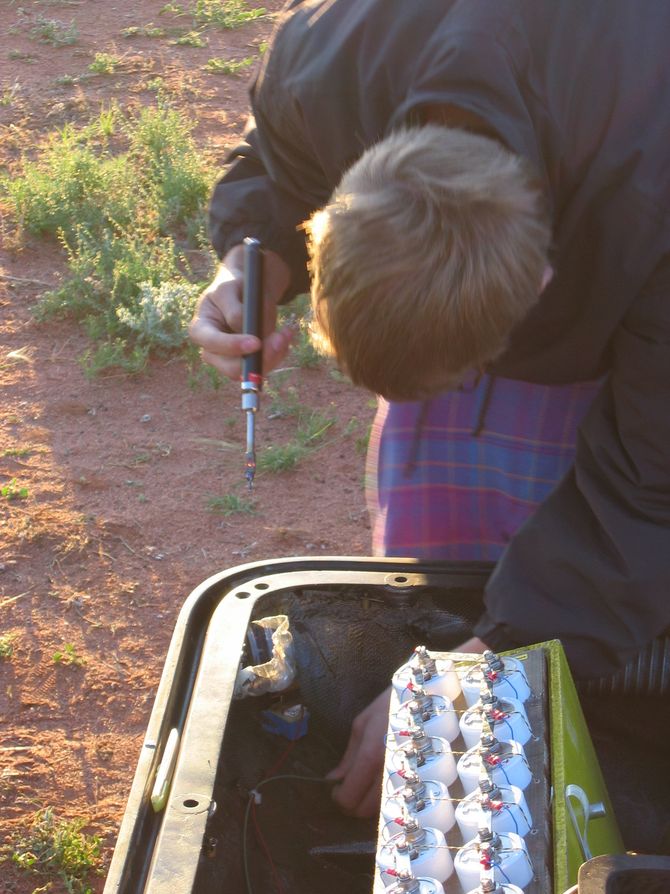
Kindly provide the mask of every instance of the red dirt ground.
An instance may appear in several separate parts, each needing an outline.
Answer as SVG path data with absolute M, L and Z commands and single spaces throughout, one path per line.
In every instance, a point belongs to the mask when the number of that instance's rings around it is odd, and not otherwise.
M 26 832 L 36 811 L 51 806 L 59 818 L 85 818 L 87 831 L 103 837 L 103 875 L 91 881 L 94 892 L 101 891 L 175 619 L 190 590 L 211 574 L 244 562 L 290 555 L 368 554 L 370 547 L 362 487 L 364 459 L 356 442 L 364 435 L 373 413 L 368 396 L 334 380 L 325 365 L 288 373 L 301 401 L 336 419 L 322 446 L 291 472 L 258 478 L 255 514 L 218 515 L 207 509 L 207 498 L 243 491 L 243 430 L 238 387 L 230 383 L 218 392 L 191 389 L 183 361 L 155 362 L 138 378 L 113 373 L 87 380 L 78 361 L 89 343 L 74 323 L 36 323 L 32 311 L 41 294 L 64 274 L 65 260 L 57 245 L 17 236 L 7 219 L 0 230 L 6 241 L 0 252 L 0 487 L 14 480 L 28 491 L 26 499 L 0 499 L 0 636 L 13 635 L 13 656 L 0 661 L 0 843 Z M 256 52 L 271 30 L 270 16 L 230 32 L 207 28 L 208 47 L 171 46 L 168 39 L 123 39 L 121 29 L 150 23 L 189 31 L 190 20 L 160 13 L 163 1 L 37 0 L 22 6 L 2 0 L 0 10 L 5 34 L 0 58 L 0 162 L 12 166 L 48 132 L 70 121 L 82 124 L 113 98 L 122 106 L 155 101 L 145 84 L 152 78 L 163 77 L 177 106 L 198 121 L 197 143 L 221 156 L 240 134 L 247 113 L 246 79 L 208 74 L 201 68 L 210 57 L 242 58 Z M 0 894 L 67 891 L 57 878 L 31 875 L 0 862 Z M 74 45 L 57 48 L 33 40 L 29 33 L 39 17 L 77 23 L 79 38 Z M 293 437 L 294 418 L 270 418 L 268 399 L 258 425 L 261 443 L 285 443 Z M 96 52 L 123 54 L 123 66 L 115 75 L 82 78 Z M 81 664 L 53 661 L 67 644 Z M 67 75 L 82 79 L 61 87 L 55 79 Z M 269 0 L 263 4 L 272 13 L 282 4 Z

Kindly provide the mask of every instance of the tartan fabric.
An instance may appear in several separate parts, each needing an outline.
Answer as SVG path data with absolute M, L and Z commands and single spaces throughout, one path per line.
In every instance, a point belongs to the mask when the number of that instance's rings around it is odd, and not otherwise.
M 572 465 L 578 427 L 600 386 L 596 383 L 547 386 L 483 375 L 479 381 L 424 402 L 394 403 L 380 399 L 371 434 L 366 473 L 366 485 L 375 555 L 435 559 L 496 561 L 517 529 L 550 492 Z

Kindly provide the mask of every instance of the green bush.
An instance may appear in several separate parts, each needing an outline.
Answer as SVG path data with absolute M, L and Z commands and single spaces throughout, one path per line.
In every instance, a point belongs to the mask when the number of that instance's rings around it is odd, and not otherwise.
M 178 349 L 186 340 L 186 325 L 200 287 L 192 282 L 184 249 L 201 247 L 202 219 L 213 176 L 192 141 L 192 124 L 173 109 L 160 105 L 129 116 L 112 106 L 83 128 L 66 127 L 51 135 L 33 160 L 25 160 L 19 175 L 1 177 L 0 189 L 21 227 L 34 234 L 58 236 L 68 255 L 69 274 L 61 286 L 44 295 L 37 314 L 67 316 L 82 320 L 90 336 L 102 345 L 86 355 L 88 367 L 97 371 L 114 364 L 133 371 L 143 366 L 152 350 Z

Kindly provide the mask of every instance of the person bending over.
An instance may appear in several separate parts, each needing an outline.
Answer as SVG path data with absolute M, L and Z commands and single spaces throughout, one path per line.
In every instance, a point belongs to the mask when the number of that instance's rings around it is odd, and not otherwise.
M 670 624 L 670 168 L 666 149 L 670 122 L 670 75 L 666 63 L 670 6 L 652 3 L 644 15 L 630 0 L 529 0 L 408 3 L 404 0 L 295 0 L 286 6 L 251 92 L 253 120 L 212 198 L 211 237 L 222 262 L 215 280 L 202 296 L 190 330 L 206 361 L 235 379 L 242 354 L 258 349 L 258 340 L 241 335 L 242 238 L 255 235 L 265 245 L 266 369 L 275 366 L 289 349 L 289 332 L 274 331 L 277 303 L 311 287 L 317 337 L 354 381 L 381 396 L 367 464 L 375 553 L 421 558 L 486 559 L 498 562 L 485 592 L 485 612 L 462 650 L 505 649 L 558 636 L 578 679 L 606 676 L 633 658 Z M 370 813 L 378 796 L 388 696 L 383 694 L 357 718 L 338 776 L 336 799 L 354 814 Z

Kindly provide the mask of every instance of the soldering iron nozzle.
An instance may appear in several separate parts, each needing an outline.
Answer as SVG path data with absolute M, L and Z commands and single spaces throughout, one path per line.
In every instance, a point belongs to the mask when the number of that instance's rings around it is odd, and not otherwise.
M 253 484 L 256 467 L 256 463 L 254 454 L 247 453 L 246 458 L 246 465 L 245 476 L 247 480 L 249 491 L 253 490 Z

